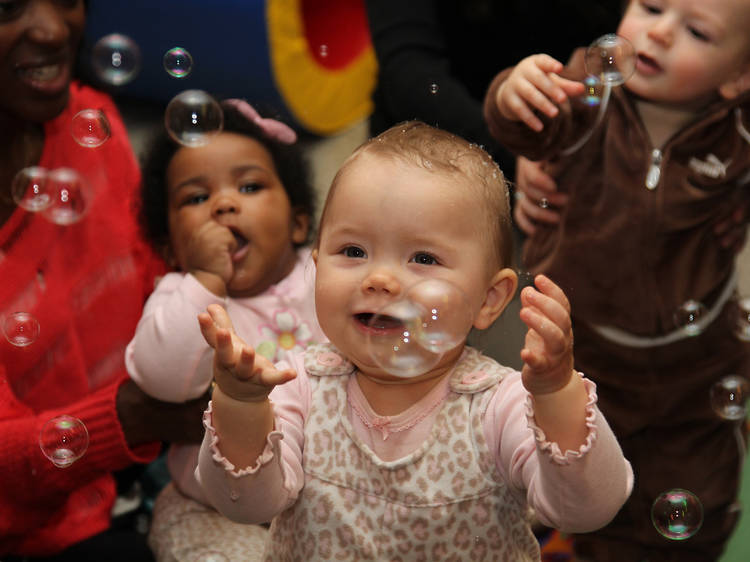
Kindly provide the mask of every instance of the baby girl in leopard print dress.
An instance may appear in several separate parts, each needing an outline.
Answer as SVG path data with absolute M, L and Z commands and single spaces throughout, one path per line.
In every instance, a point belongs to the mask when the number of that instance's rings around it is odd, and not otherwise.
M 265 554 L 267 560 L 540 560 L 540 549 L 529 525 L 532 519 L 567 532 L 587 532 L 606 525 L 623 505 L 632 487 L 633 472 L 597 405 L 595 385 L 575 370 L 569 304 L 562 290 L 543 275 L 521 292 L 521 320 L 529 327 L 521 354 L 522 372 L 503 366 L 462 343 L 447 351 L 425 372 L 406 378 L 386 372 L 371 356 L 368 338 L 382 328 L 371 323 L 372 316 L 423 279 L 441 279 L 463 290 L 475 329 L 488 329 L 513 297 L 517 286 L 517 275 L 510 269 L 512 241 L 507 190 L 501 171 L 483 150 L 451 134 L 415 121 L 396 126 L 362 145 L 342 166 L 329 191 L 313 255 L 316 265 L 315 304 L 319 322 L 331 343 L 317 345 L 274 365 L 239 339 L 224 308 L 214 304 L 198 317 L 203 336 L 213 349 L 216 386 L 204 420 L 206 431 L 196 474 L 210 502 L 229 519 L 249 523 L 272 521 Z

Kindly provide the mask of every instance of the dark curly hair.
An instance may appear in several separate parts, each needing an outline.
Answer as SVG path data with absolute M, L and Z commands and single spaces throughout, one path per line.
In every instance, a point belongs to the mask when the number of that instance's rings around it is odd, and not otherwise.
M 182 146 L 176 142 L 163 130 L 152 140 L 142 167 L 141 197 L 137 210 L 140 226 L 145 239 L 157 252 L 162 253 L 169 244 L 167 188 L 165 178 L 167 168 L 173 156 Z M 292 209 L 304 212 L 313 220 L 315 208 L 315 193 L 309 178 L 308 165 L 297 143 L 289 145 L 270 138 L 254 123 L 248 120 L 234 107 L 222 103 L 224 122 L 223 132 L 230 132 L 246 136 L 259 142 L 266 148 L 271 156 L 277 174 L 288 195 Z M 311 226 L 305 244 L 311 239 L 313 231 Z

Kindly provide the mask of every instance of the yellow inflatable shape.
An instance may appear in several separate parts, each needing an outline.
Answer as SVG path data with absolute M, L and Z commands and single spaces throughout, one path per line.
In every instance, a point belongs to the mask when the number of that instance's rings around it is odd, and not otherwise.
M 303 0 L 267 0 L 266 9 L 271 65 L 276 86 L 284 100 L 288 109 L 299 123 L 310 132 L 321 135 L 332 135 L 368 117 L 372 111 L 371 94 L 375 86 L 377 73 L 377 62 L 371 43 L 342 68 L 325 68 L 311 51 L 311 45 L 306 33 L 303 17 Z

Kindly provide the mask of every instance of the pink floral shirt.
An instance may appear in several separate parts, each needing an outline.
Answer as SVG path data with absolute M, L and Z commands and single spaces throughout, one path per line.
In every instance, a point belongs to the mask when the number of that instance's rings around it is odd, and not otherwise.
M 151 397 L 170 402 L 182 402 L 201 396 L 211 384 L 213 353 L 200 332 L 197 317 L 210 304 L 220 304 L 225 307 L 239 336 L 259 353 L 276 362 L 289 354 L 304 350 L 309 344 L 328 341 L 317 323 L 314 301 L 315 267 L 308 247 L 298 250 L 298 260 L 290 274 L 260 295 L 248 298 L 221 298 L 210 292 L 190 274 L 170 273 L 163 277 L 146 303 L 134 337 L 126 349 L 126 365 L 131 378 Z M 200 501 L 204 501 L 202 493 L 193 476 L 197 460 L 198 445 L 172 445 L 168 454 L 168 464 L 172 478 L 182 492 Z

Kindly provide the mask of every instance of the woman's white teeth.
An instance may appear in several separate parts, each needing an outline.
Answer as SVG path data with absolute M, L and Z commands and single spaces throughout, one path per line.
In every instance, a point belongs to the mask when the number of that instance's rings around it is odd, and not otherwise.
M 60 64 L 53 64 L 55 65 L 50 65 L 25 69 L 22 71 L 23 75 L 34 81 L 47 81 L 52 80 L 58 77 L 62 68 Z

